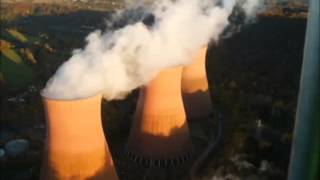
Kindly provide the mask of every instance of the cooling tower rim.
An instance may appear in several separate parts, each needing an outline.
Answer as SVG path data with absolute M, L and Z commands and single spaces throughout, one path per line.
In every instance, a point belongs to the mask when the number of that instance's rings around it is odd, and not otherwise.
M 100 93 L 84 97 L 72 98 L 55 98 L 44 95 L 46 94 L 42 91 L 41 90 L 40 95 L 42 98 L 43 99 L 50 101 L 65 102 L 69 102 L 80 101 L 92 99 L 100 97 L 102 100 L 102 94 Z

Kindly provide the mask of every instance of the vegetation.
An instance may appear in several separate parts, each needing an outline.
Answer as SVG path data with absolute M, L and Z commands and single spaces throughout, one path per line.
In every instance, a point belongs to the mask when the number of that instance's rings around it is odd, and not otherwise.
M 1 83 L 5 84 L 4 88 L 15 89 L 20 88 L 25 86 L 32 81 L 33 77 L 34 77 L 34 73 L 32 69 L 31 64 L 35 64 L 37 62 L 35 58 L 31 49 L 36 49 L 35 47 L 39 45 L 40 38 L 36 38 L 30 35 L 25 34 L 19 31 L 15 28 L 9 28 L 7 29 L 2 29 L 1 34 L 3 39 L 0 40 L 1 44 L 0 48 L 1 54 L 0 53 L 1 59 L 1 76 L 2 78 Z
M 17 40 L 23 43 L 28 42 L 28 40 L 23 34 L 18 31 L 14 29 L 8 29 L 7 32 L 13 37 Z
M 108 11 L 123 8 L 124 5 L 122 0 L 112 1 L 113 0 L 105 1 L 104 0 L 98 1 L 90 1 L 86 2 L 78 1 L 52 1 L 54 2 L 48 1 L 35 1 L 29 0 L 31 1 L 9 2 L 1 2 L 0 10 L 0 22 L 8 22 L 20 17 L 35 16 L 54 15 L 58 15 L 58 14 L 62 15 L 74 12 L 81 10 L 104 11 Z
M 8 87 L 13 88 L 18 88 L 22 86 L 24 86 L 31 82 L 33 75 L 32 69 L 25 63 L 22 60 L 13 50 L 10 50 L 10 54 L 11 53 L 15 55 L 13 57 L 1 56 L 1 66 L 2 70 L 1 73 L 3 77 L 4 83 L 8 83 Z M 16 60 L 14 60 L 14 58 L 18 58 L 20 62 L 16 64 Z

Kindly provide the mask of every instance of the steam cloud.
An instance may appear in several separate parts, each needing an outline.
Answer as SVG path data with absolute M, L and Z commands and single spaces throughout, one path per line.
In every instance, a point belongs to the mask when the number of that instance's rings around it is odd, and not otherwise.
M 224 0 L 220 1 L 216 0 L 159 0 L 145 8 L 147 12 L 154 14 L 154 24 L 148 28 L 141 20 L 127 25 L 119 29 L 107 32 L 95 31 L 89 34 L 86 38 L 87 44 L 84 49 L 80 49 L 74 50 L 72 57 L 62 65 L 48 82 L 46 86 L 42 91 L 42 95 L 48 98 L 69 100 L 89 97 L 98 94 L 102 93 L 105 99 L 110 100 L 123 98 L 134 89 L 140 86 L 147 84 L 161 70 L 167 68 L 184 65 L 191 63 L 193 54 L 211 41 L 218 41 L 219 36 L 229 23 L 228 18 L 231 13 L 233 8 L 237 3 L 241 4 L 248 15 L 253 15 L 258 6 L 258 0 Z

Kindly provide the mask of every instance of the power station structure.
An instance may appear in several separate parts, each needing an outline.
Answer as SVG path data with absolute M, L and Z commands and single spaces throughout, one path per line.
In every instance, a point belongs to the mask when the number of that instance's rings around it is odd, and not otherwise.
M 182 67 L 175 67 L 177 68 L 166 69 L 161 72 L 145 87 L 141 88 L 137 105 L 127 145 L 126 151 L 131 159 L 137 162 L 150 166 L 176 165 L 186 160 L 190 157 L 192 150 L 192 145 L 189 133 L 188 125 L 186 120 L 186 116 L 181 93 L 181 87 Z
M 43 97 L 44 106 L 46 114 L 47 132 L 44 155 L 40 180 L 58 180 L 81 179 L 87 179 L 98 180 L 103 179 L 114 180 L 118 180 L 118 178 L 103 130 L 101 119 L 101 95 L 77 100 L 60 100 Z
M 213 113 L 211 97 L 209 89 L 208 84 L 206 69 L 206 60 L 207 46 L 202 48 L 196 53 L 193 60 L 191 64 L 183 68 L 182 77 L 182 82 L 181 87 L 184 105 L 186 112 L 188 121 L 189 120 L 202 119 L 209 118 Z

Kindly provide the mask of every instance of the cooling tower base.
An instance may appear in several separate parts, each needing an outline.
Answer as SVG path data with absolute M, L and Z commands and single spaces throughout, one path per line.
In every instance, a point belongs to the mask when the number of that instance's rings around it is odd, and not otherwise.
M 192 155 L 193 155 L 193 151 L 191 151 L 180 156 L 175 158 L 169 158 L 157 159 L 150 157 L 145 157 L 132 153 L 127 147 L 124 152 L 127 157 L 134 162 L 146 167 L 172 167 L 177 166 L 191 159 Z

